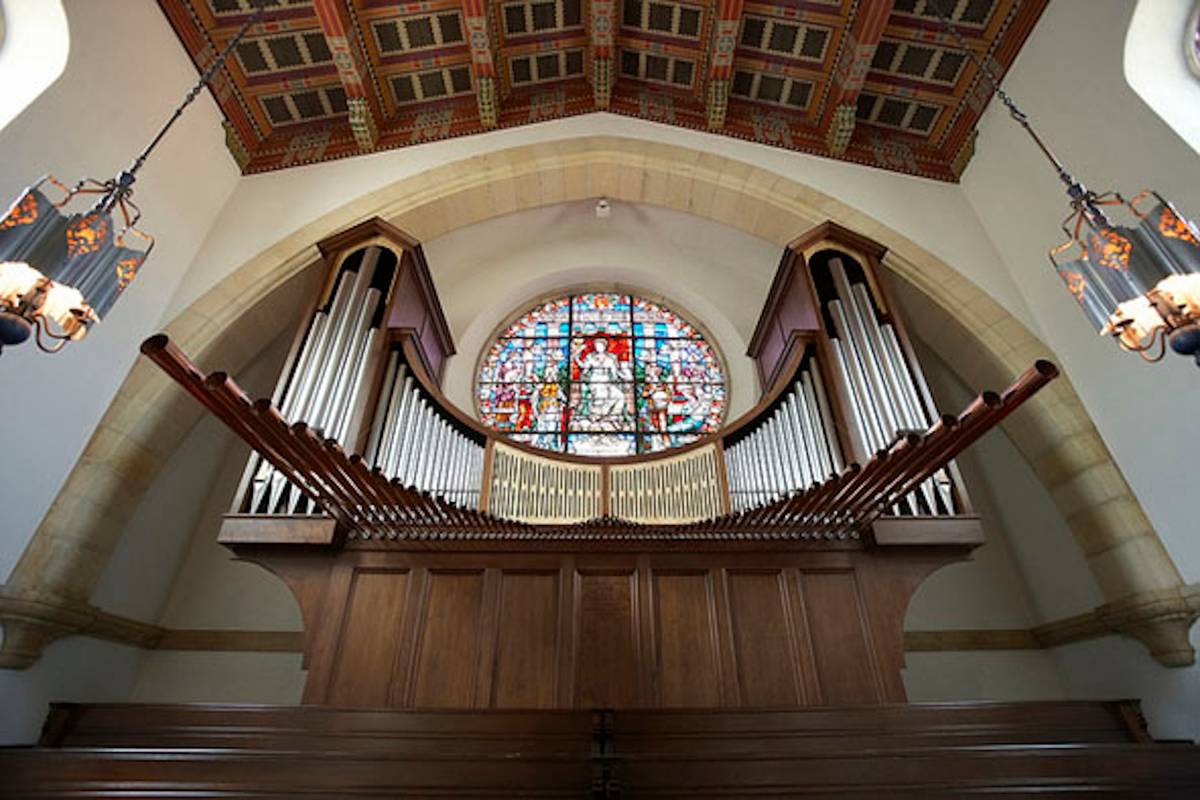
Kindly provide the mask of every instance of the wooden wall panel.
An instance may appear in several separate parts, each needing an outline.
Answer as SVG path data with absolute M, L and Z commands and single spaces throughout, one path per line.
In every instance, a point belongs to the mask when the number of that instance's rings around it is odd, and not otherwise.
M 580 572 L 576 574 L 574 686 L 574 706 L 578 708 L 630 707 L 638 705 L 639 637 L 636 572 L 631 571 L 611 573 Z
M 721 705 L 721 674 L 716 625 L 717 616 L 709 572 L 689 573 L 655 572 L 653 577 L 654 611 L 653 625 L 656 657 L 655 681 L 660 705 L 664 707 L 715 707 Z
M 468 708 L 475 706 L 475 693 L 479 671 L 484 583 L 484 571 L 469 572 L 429 571 L 422 613 L 420 618 L 411 703 L 415 707 L 435 708 L 439 707 Z
M 556 702 L 559 652 L 559 571 L 525 573 L 505 571 L 501 574 L 500 611 L 491 699 L 491 706 L 498 708 L 553 708 Z
M 881 703 L 868 642 L 854 571 L 840 572 L 803 572 L 802 582 L 807 624 L 813 643 L 822 703 L 828 705 Z
M 345 613 L 326 700 L 329 704 L 343 706 L 387 706 L 393 668 L 401 643 L 400 631 L 408 594 L 410 575 L 407 570 L 361 570 L 355 570 L 350 585 Z
M 512 550 L 469 551 L 350 548 L 337 552 L 254 546 L 236 548 L 243 557 L 263 564 L 288 581 L 305 607 L 306 655 L 311 661 L 305 703 L 388 707 L 542 709 L 776 707 L 904 702 L 902 619 L 912 589 L 936 566 L 961 559 L 967 548 L 926 546 L 896 551 L 842 548 L 723 552 L 652 552 L 520 550 L 521 543 L 504 544 Z
M 803 704 L 804 696 L 801 688 L 799 647 L 790 615 L 785 576 L 782 570 L 758 572 L 729 571 L 726 576 L 740 704 L 744 706 L 793 706 Z

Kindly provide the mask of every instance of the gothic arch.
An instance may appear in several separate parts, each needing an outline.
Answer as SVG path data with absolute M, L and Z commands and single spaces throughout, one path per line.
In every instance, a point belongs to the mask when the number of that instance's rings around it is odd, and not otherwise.
M 856 209 L 789 178 L 700 150 L 617 137 L 586 137 L 544 145 L 522 146 L 467 158 L 400 180 L 308 223 L 234 271 L 173 320 L 165 330 L 205 368 L 236 370 L 253 355 L 246 343 L 260 339 L 264 308 L 280 301 L 281 287 L 297 287 L 316 258 L 315 241 L 376 215 L 423 240 L 509 212 L 599 196 L 668 208 L 723 222 L 782 246 L 823 221 L 832 220 L 888 247 L 885 265 L 926 294 L 963 336 L 943 357 L 972 381 L 999 387 L 1040 357 L 1053 357 L 1046 347 L 991 297 L 928 251 Z M 1006 424 L 1006 430 L 1048 489 L 1068 523 L 1108 604 L 1099 610 L 1110 615 L 1113 627 L 1141 639 L 1163 664 L 1184 665 L 1194 659 L 1186 634 L 1191 620 L 1180 576 L 1066 378 L 1053 384 Z M 132 369 L 14 571 L 5 595 L 83 609 L 119 536 L 154 475 L 202 412 L 150 363 L 141 360 Z M 30 629 L 27 646 L 13 629 L 38 628 L 35 621 L 14 625 L 10 617 L 0 665 L 30 664 L 53 636 Z

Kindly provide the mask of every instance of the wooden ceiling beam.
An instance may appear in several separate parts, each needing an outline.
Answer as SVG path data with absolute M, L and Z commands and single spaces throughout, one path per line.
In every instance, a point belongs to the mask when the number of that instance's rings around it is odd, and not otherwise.
M 313 4 L 347 99 L 349 122 L 359 149 L 364 152 L 374 151 L 379 138 L 379 128 L 383 115 L 377 96 L 369 90 L 373 83 L 369 73 L 369 62 L 359 45 L 345 0 L 313 0 Z
M 868 3 L 860 3 L 848 24 L 838 61 L 834 68 L 829 94 L 819 125 L 821 135 L 833 156 L 843 155 L 849 145 L 855 128 L 857 101 L 892 11 L 894 0 L 873 0 Z
M 616 0 L 591 0 L 589 4 L 589 31 L 591 42 L 591 72 L 595 105 L 597 110 L 607 110 L 610 104 L 613 88 L 616 82 L 618 72 L 615 62 L 615 45 L 617 22 Z
M 707 123 L 710 130 L 721 130 L 724 126 L 733 71 L 733 63 L 744 5 L 743 0 L 719 0 L 716 9 L 710 53 L 706 95 Z
M 488 19 L 487 0 L 462 0 L 462 9 L 471 55 L 471 68 L 480 121 L 485 130 L 498 127 L 499 105 L 500 98 L 497 91 L 495 57 Z

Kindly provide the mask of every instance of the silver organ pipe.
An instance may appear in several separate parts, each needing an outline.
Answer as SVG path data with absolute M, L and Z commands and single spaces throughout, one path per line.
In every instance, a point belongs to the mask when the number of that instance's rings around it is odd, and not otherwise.
M 803 362 L 791 387 L 778 401 L 776 406 L 752 431 L 726 448 L 724 455 L 732 511 L 744 511 L 782 496 L 808 489 L 813 483 L 825 481 L 842 463 L 836 433 L 827 409 L 823 411 L 819 399 L 825 396 L 822 380 L 814 358 L 810 356 Z
M 413 378 L 407 375 L 407 367 L 399 364 L 394 382 L 385 385 L 385 392 L 380 393 L 387 397 L 387 406 L 379 418 L 381 445 L 375 456 L 374 462 L 384 473 L 395 476 L 401 435 L 406 431 L 405 422 L 413 396 Z
M 412 373 L 394 351 L 397 364 L 391 381 L 385 381 L 376 410 L 384 416 L 378 422 L 376 443 L 369 461 L 387 477 L 399 479 L 404 484 L 442 497 L 463 507 L 478 508 L 479 484 L 483 459 L 483 445 L 459 430 L 451 419 L 443 416 L 434 402 L 424 395 Z
M 380 448 L 383 422 L 387 417 L 389 402 L 394 395 L 390 390 L 395 381 L 396 375 L 399 365 L 399 353 L 393 351 L 387 359 L 387 363 L 383 385 L 378 397 L 369 433 L 367 450 L 365 455 L 368 462 L 375 462 Z
M 315 312 L 296 358 L 295 365 L 279 404 L 282 415 L 290 422 L 305 421 L 312 427 L 347 448 L 352 422 L 366 386 L 374 344 L 380 334 L 375 321 L 380 317 L 393 274 L 384 270 L 380 247 L 368 247 L 356 265 L 342 267 L 335 279 L 327 307 Z M 309 501 L 267 462 L 256 455 L 250 494 L 244 508 L 251 513 L 306 513 L 311 510 Z
M 922 402 L 892 326 L 879 322 L 868 286 L 851 282 L 845 266 L 838 257 L 829 260 L 829 268 L 836 297 L 827 299 L 825 305 L 833 322 L 836 339 L 833 343 L 839 370 L 850 395 L 854 421 L 870 454 L 889 446 L 900 432 L 907 430 L 923 430 L 932 424 Z M 954 506 L 950 478 L 943 469 L 892 510 L 896 513 L 954 514 Z M 822 397 L 823 391 L 814 387 L 813 400 L 819 406 L 827 406 Z M 818 413 L 827 414 L 829 409 L 821 407 Z
M 800 489 L 806 488 L 821 479 L 815 432 L 811 427 L 811 421 L 803 411 L 803 401 L 798 382 L 793 385 L 793 392 L 788 397 L 783 407 L 789 424 L 791 445 L 797 453 L 800 469 L 792 488 Z
M 805 421 L 804 429 L 811 440 L 809 454 L 813 482 L 821 482 L 828 478 L 832 472 L 828 449 L 828 441 L 816 439 L 815 432 L 821 429 L 822 421 L 817 411 L 811 376 L 805 372 L 795 387 L 797 414 L 802 414 Z

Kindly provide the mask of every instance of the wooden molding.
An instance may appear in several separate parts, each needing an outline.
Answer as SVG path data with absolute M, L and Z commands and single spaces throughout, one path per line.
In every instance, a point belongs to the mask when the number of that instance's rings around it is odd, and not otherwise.
M 882 260 L 887 251 L 885 246 L 871 239 L 832 221 L 825 221 L 801 235 L 787 245 L 789 249 L 801 254 L 813 244 L 823 241 L 840 244 L 877 260 Z
M 1040 642 L 1032 629 L 951 629 L 947 630 L 922 630 L 904 631 L 904 648 L 906 652 L 935 652 L 1001 650 L 1029 650 L 1042 649 L 1046 646 Z
M 272 631 L 209 629 L 169 629 L 157 643 L 154 649 L 190 651 L 227 652 L 256 652 L 301 653 L 303 649 L 303 631 Z
M 302 652 L 304 632 L 230 629 L 173 629 L 147 623 L 88 606 L 80 608 L 43 599 L 33 600 L 5 595 L 0 586 L 0 620 L 5 632 L 4 645 L 0 653 L 0 668 L 22 669 L 32 664 L 47 644 L 68 635 L 83 635 L 147 649 L 218 652 Z M 1200 612 L 1200 584 L 1193 584 L 1169 597 L 1130 598 L 1124 603 L 1105 605 L 1088 612 L 1025 629 L 968 629 L 916 630 L 904 631 L 905 652 L 942 652 L 1047 649 L 1115 634 L 1140 638 L 1157 624 L 1185 634 Z M 1164 618 L 1155 618 L 1156 608 Z
M 329 261 L 342 251 L 353 248 L 357 244 L 364 242 L 376 237 L 383 237 L 389 239 L 407 249 L 419 247 L 419 243 L 416 238 L 378 217 L 373 217 L 346 229 L 331 235 L 317 242 L 317 247 L 325 258 Z

